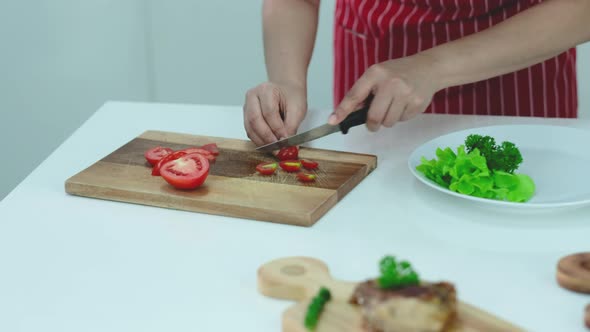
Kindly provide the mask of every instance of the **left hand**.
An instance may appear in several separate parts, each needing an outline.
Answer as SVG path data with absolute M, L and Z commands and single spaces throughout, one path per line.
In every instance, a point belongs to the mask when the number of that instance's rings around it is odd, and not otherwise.
M 367 118 L 367 126 L 370 131 L 377 131 L 381 126 L 392 127 L 397 121 L 405 121 L 414 117 L 425 110 L 431 102 L 433 96 L 441 87 L 434 70 L 435 62 L 426 55 L 417 54 L 412 56 L 383 62 L 372 66 L 359 78 L 330 117 L 328 123 L 334 125 L 339 123 L 351 113 L 361 107 L 370 94 L 374 96 L 370 106 Z

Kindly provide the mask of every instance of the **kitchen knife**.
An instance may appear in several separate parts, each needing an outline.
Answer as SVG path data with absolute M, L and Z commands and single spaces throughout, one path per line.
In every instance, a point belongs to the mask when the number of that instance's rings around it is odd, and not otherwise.
M 326 124 L 296 135 L 265 145 L 259 147 L 255 150 L 263 152 L 269 152 L 280 149 L 285 147 L 301 145 L 301 144 L 338 132 L 342 132 L 343 134 L 347 134 L 350 128 L 366 123 L 369 106 L 367 102 L 368 105 L 350 114 L 338 125 L 332 125 Z

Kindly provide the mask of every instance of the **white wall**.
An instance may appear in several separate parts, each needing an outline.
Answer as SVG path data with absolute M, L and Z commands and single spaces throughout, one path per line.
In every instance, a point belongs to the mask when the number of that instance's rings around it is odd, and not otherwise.
M 0 0 L 0 152 L 0 200 L 28 174 L 102 104 L 109 99 L 149 100 L 148 90 L 145 29 L 145 6 L 141 0 L 95 0 L 91 1 L 69 0 Z
M 265 80 L 261 30 L 261 1 L 150 0 L 0 0 L 0 152 L 0 200 L 28 174 L 106 100 L 128 100 L 241 105 L 247 89 Z M 321 8 L 318 38 L 309 73 L 309 103 L 312 108 L 332 108 L 332 32 L 334 1 L 323 0 Z M 579 47 L 578 70 L 581 117 L 590 118 L 590 44 Z
M 246 90 L 266 80 L 263 53 L 261 11 L 262 1 L 205 1 L 183 0 L 165 1 L 151 0 L 151 17 L 153 29 L 153 45 L 156 85 L 156 99 L 166 101 L 212 104 L 242 104 Z M 332 32 L 334 1 L 324 1 L 321 6 L 320 21 L 316 46 L 309 72 L 309 105 L 320 108 L 332 107 Z

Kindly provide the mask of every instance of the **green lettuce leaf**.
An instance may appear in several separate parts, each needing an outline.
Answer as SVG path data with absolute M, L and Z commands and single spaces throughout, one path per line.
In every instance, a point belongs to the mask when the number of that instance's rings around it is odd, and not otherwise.
M 436 152 L 436 158 L 429 160 L 423 157 L 421 159 L 421 164 L 416 167 L 418 171 L 424 174 L 427 178 L 448 189 L 459 193 L 489 199 L 506 200 L 514 202 L 527 202 L 535 193 L 535 184 L 529 176 L 522 174 L 514 174 L 499 170 L 492 171 L 488 168 L 486 159 L 477 148 L 467 152 L 463 144 L 457 148 L 456 154 L 450 147 L 444 149 L 438 148 Z

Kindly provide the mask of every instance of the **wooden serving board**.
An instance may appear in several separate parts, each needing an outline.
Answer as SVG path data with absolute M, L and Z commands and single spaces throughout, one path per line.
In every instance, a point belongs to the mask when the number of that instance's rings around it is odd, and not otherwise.
M 65 184 L 65 192 L 74 195 L 198 212 L 304 226 L 311 226 L 370 173 L 377 165 L 377 156 L 306 148 L 300 148 L 300 158 L 319 161 L 316 182 L 305 184 L 298 182 L 295 174 L 278 170 L 273 176 L 263 176 L 256 173 L 255 166 L 262 162 L 277 161 L 272 155 L 257 152 L 250 141 L 155 131 L 147 131 L 96 163 L 67 180 Z M 220 150 L 220 155 L 211 167 L 209 175 L 204 185 L 194 190 L 186 191 L 175 189 L 158 176 L 151 176 L 151 169 L 143 156 L 145 151 L 156 146 L 164 146 L 177 149 L 203 145 L 209 143 L 216 143 Z
M 327 266 L 322 262 L 316 259 L 307 257 L 290 257 L 272 261 L 260 267 L 258 271 L 258 289 L 264 295 L 275 298 L 292 300 L 299 302 L 284 312 L 282 319 L 282 332 L 308 332 L 303 323 L 307 307 L 322 285 L 331 291 L 332 299 L 325 306 L 315 332 L 364 332 L 360 308 L 347 302 L 355 289 L 356 283 L 334 280 L 330 275 Z M 514 325 L 473 306 L 459 301 L 458 318 L 451 331 L 456 332 L 515 332 L 524 330 Z M 460 297 L 460 285 L 458 291 Z

